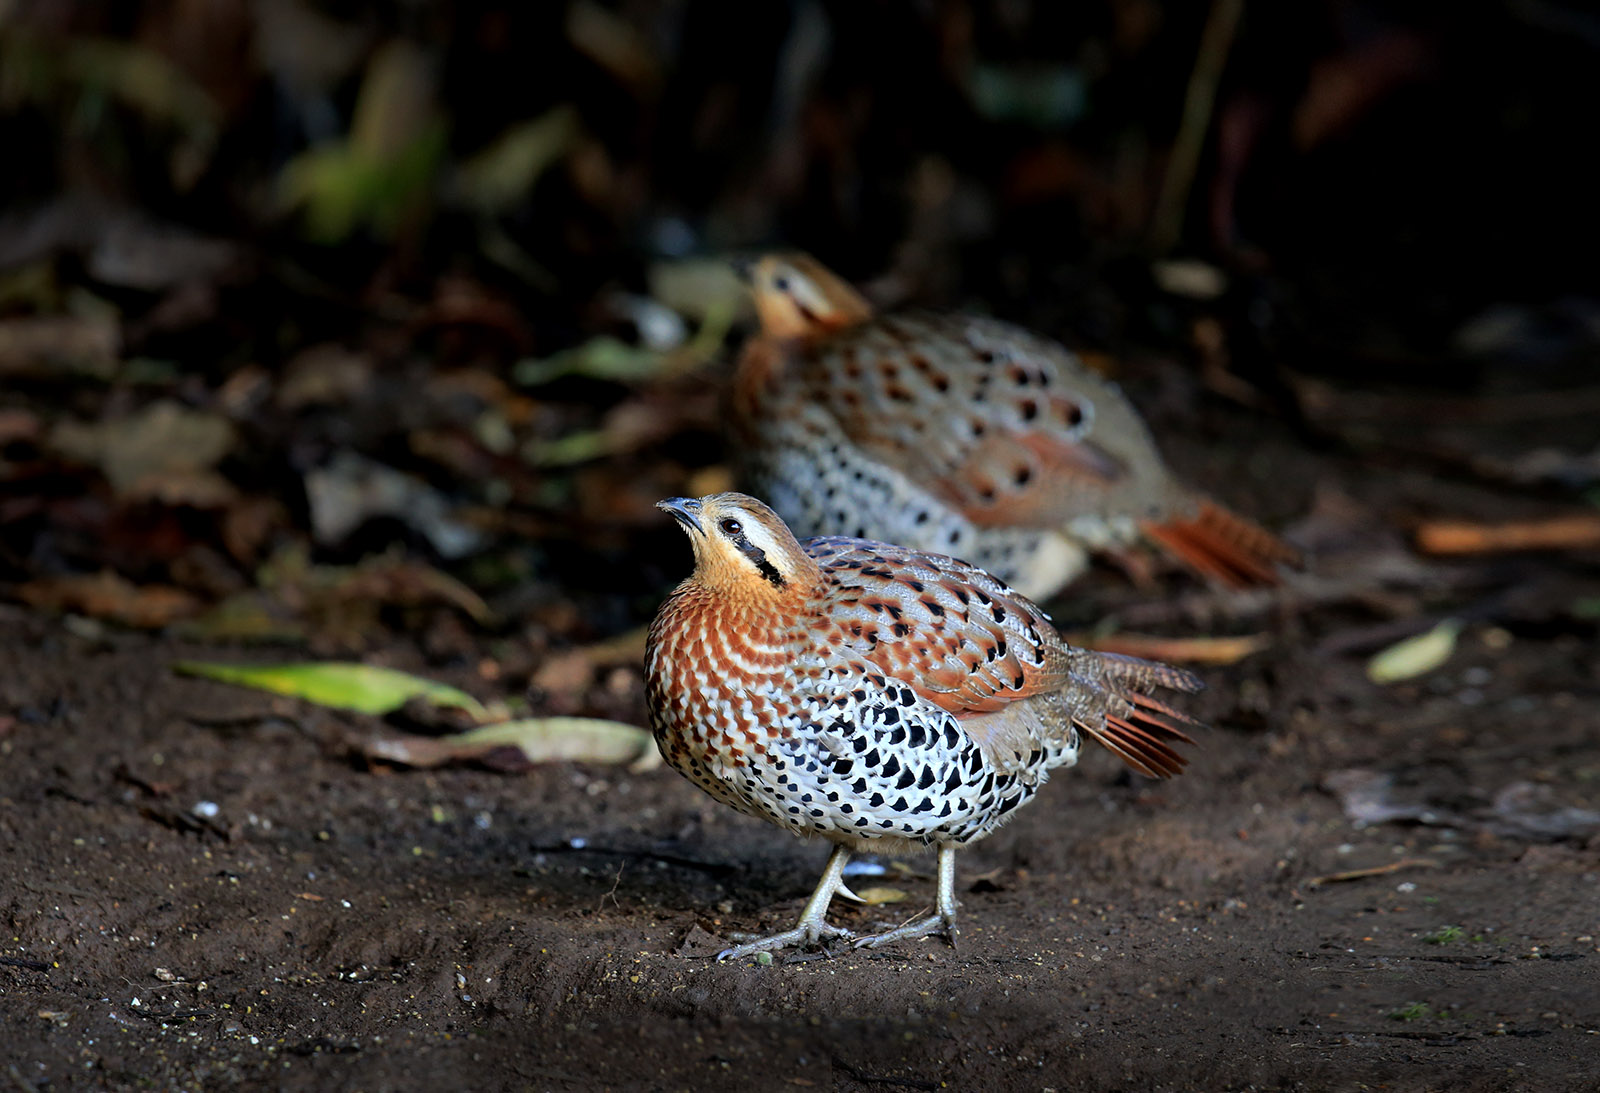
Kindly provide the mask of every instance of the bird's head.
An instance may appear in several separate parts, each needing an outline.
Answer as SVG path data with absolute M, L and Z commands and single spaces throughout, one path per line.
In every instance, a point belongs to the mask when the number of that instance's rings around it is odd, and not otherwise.
M 816 337 L 863 322 L 872 316 L 873 309 L 866 299 L 846 282 L 808 255 L 800 253 L 767 254 L 744 267 L 764 336 L 783 339 Z
M 689 536 L 697 564 L 691 581 L 711 590 L 731 594 L 763 595 L 785 594 L 815 579 L 816 564 L 803 550 L 784 522 L 763 502 L 742 493 L 730 492 L 698 498 L 669 498 L 656 505 L 670 514 Z

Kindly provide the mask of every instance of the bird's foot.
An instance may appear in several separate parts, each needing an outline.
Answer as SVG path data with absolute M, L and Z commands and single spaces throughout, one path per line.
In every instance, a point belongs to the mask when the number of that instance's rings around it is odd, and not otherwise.
M 878 948 L 896 942 L 916 939 L 934 934 L 942 934 L 954 950 L 957 946 L 959 932 L 954 916 L 943 916 L 935 914 L 882 933 L 858 938 L 851 943 L 854 949 Z
M 830 926 L 824 922 L 802 923 L 795 928 L 786 932 L 766 937 L 756 937 L 746 934 L 731 934 L 732 939 L 745 942 L 719 953 L 715 959 L 719 962 L 739 959 L 760 953 L 783 949 L 822 945 L 835 940 L 852 941 L 856 935 L 846 928 Z

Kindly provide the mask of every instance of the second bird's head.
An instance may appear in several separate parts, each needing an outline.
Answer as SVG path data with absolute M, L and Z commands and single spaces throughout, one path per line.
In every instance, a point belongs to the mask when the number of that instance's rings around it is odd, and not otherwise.
M 748 495 L 731 492 L 697 498 L 669 498 L 656 505 L 671 515 L 686 533 L 694 550 L 696 566 L 692 581 L 719 592 L 784 593 L 809 576 L 815 566 L 783 521 L 767 505 Z
M 863 322 L 872 316 L 872 306 L 853 287 L 810 256 L 802 253 L 774 253 L 741 265 L 740 270 L 747 281 L 756 307 L 763 336 L 782 339 L 818 337 Z

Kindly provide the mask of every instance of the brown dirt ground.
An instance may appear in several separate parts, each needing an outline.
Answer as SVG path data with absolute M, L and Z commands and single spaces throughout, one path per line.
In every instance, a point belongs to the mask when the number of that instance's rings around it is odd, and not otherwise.
M 1536 843 L 1434 826 L 1353 826 L 1321 784 L 1331 771 L 1364 766 L 1445 781 L 1460 798 L 1487 798 L 1512 781 L 1540 782 L 1567 804 L 1592 804 L 1600 771 L 1600 696 L 1592 641 L 1567 630 L 1491 635 L 1471 628 L 1447 668 L 1414 683 L 1379 689 L 1363 679 L 1360 657 L 1312 653 L 1334 620 L 1284 616 L 1273 650 L 1216 671 L 1197 711 L 1212 721 L 1189 775 L 1160 786 L 1133 779 L 1100 753 L 1060 776 L 1006 829 L 963 854 L 961 948 L 932 939 L 884 951 L 719 966 L 709 958 L 728 929 L 786 927 L 812 885 L 826 853 L 713 804 L 674 772 L 557 766 L 514 777 L 483 770 L 372 771 L 349 757 L 348 739 L 370 723 L 169 673 L 173 659 L 238 655 L 135 635 L 90 633 L 16 608 L 0 611 L 0 1083 L 15 1089 L 1020 1089 L 1578 1090 L 1600 1088 L 1600 867 L 1593 842 Z M 835 919 L 862 930 L 929 903 L 930 881 L 913 877 L 901 907 L 836 910 Z M 1350 882 L 1312 884 L 1313 877 L 1414 858 L 1432 863 Z M 395 649 L 390 663 L 425 668 L 415 650 Z

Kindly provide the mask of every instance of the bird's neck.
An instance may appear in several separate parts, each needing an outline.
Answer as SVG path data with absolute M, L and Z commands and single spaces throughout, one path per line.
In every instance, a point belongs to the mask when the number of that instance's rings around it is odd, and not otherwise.
M 738 428 L 760 419 L 761 408 L 791 364 L 795 348 L 792 344 L 763 337 L 748 340 L 742 351 L 731 388 L 731 419 Z M 757 442 L 759 437 L 741 437 L 746 444 Z
M 685 656 L 713 664 L 725 661 L 730 655 L 748 670 L 775 671 L 783 667 L 806 606 L 801 599 L 754 590 L 741 596 L 726 593 L 691 578 L 680 585 L 664 604 L 652 628 L 652 647 L 669 634 Z

